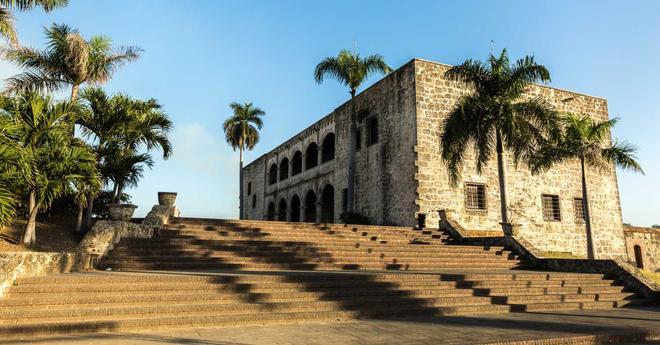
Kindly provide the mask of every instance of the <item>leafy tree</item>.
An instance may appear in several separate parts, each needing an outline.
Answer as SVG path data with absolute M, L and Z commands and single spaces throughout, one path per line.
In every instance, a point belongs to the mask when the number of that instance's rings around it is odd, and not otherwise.
M 234 102 L 229 105 L 233 112 L 231 116 L 226 119 L 223 124 L 223 129 L 227 142 L 234 150 L 239 149 L 239 218 L 243 219 L 244 215 L 243 208 L 243 156 L 244 150 L 252 150 L 260 139 L 259 132 L 263 125 L 263 120 L 260 118 L 266 114 L 262 109 L 253 106 L 251 102 L 241 104 Z
M 660 229 L 660 224 L 655 224 L 651 226 L 652 228 L 656 229 Z
M 643 170 L 637 161 L 635 155 L 636 147 L 626 142 L 615 142 L 610 144 L 608 140 L 613 127 L 617 122 L 617 118 L 605 121 L 594 121 L 588 116 L 569 115 L 562 119 L 563 129 L 560 135 L 544 145 L 532 160 L 533 172 L 543 171 L 560 162 L 567 160 L 579 160 L 581 169 L 582 191 L 582 196 L 586 230 L 588 259 L 595 259 L 591 226 L 591 219 L 588 199 L 586 169 L 590 167 L 599 170 L 609 169 L 613 164 L 619 167 L 643 174 Z
M 27 11 L 36 7 L 40 7 L 47 12 L 51 11 L 59 7 L 63 7 L 68 4 L 68 0 L 0 0 L 0 35 L 9 42 L 12 46 L 17 47 L 19 46 L 18 38 L 14 24 L 14 17 L 11 11 Z
M 550 82 L 550 74 L 545 67 L 536 63 L 533 57 L 528 56 L 511 64 L 505 48 L 498 57 L 491 55 L 487 63 L 469 60 L 448 70 L 445 75 L 447 79 L 464 83 L 472 88 L 472 92 L 460 99 L 443 124 L 441 136 L 441 157 L 447 164 L 450 181 L 454 186 L 458 183 L 467 150 L 472 147 L 476 155 L 476 169 L 479 174 L 490 161 L 496 152 L 497 158 L 502 223 L 505 234 L 509 233 L 507 207 L 505 167 L 505 151 L 509 151 L 517 165 L 521 161 L 528 161 L 532 152 L 546 140 L 548 134 L 556 134 L 557 122 L 557 114 L 541 97 L 529 98 L 524 96 L 529 85 L 536 82 Z
M 75 100 L 82 84 L 101 84 L 109 80 L 117 69 L 127 62 L 133 61 L 139 58 L 140 49 L 135 47 L 122 47 L 113 52 L 110 38 L 103 36 L 93 36 L 89 40 L 85 40 L 78 31 L 64 24 L 54 24 L 49 28 L 45 29 L 47 47 L 44 51 L 26 47 L 13 48 L 3 51 L 6 59 L 25 69 L 25 71 L 7 80 L 7 92 L 36 91 L 55 91 L 71 86 L 71 100 Z
M 17 159 L 16 151 L 5 141 L 4 133 L 8 128 L 9 124 L 3 121 L 0 121 L 0 143 L 0 227 L 8 224 L 12 222 L 16 215 L 16 206 L 17 202 L 15 194 L 10 189 L 4 186 L 10 186 L 11 182 L 11 178 L 7 173 L 13 169 L 13 164 Z
M 167 136 L 172 128 L 172 123 L 158 102 L 154 99 L 138 100 L 122 94 L 108 96 L 100 87 L 85 88 L 80 95 L 86 106 L 85 114 L 78 120 L 83 137 L 92 143 L 97 156 L 103 179 L 106 185 L 113 183 L 113 201 L 120 201 L 121 191 L 126 187 L 135 186 L 142 176 L 144 165 L 150 167 L 154 164 L 150 155 L 137 153 L 142 150 L 149 152 L 156 149 L 162 150 L 164 160 L 172 155 L 172 146 Z M 94 196 L 88 194 L 86 198 L 88 211 L 85 223 L 87 227 L 91 227 L 92 215 L 94 208 Z M 132 162 L 133 166 L 126 166 Z
M 356 92 L 369 76 L 376 74 L 387 74 L 391 72 L 391 68 L 386 64 L 383 57 L 377 54 L 371 55 L 363 58 L 358 54 L 347 50 L 343 50 L 335 57 L 329 57 L 324 59 L 317 65 L 314 73 L 315 81 L 320 84 L 327 77 L 333 78 L 343 85 L 348 87 L 351 97 L 350 107 L 349 140 L 348 176 L 347 187 L 347 213 L 353 213 L 354 203 L 355 165 L 357 126 L 357 111 L 355 101 Z
M 85 143 L 78 139 L 72 139 L 68 133 L 71 119 L 75 118 L 80 110 L 76 102 L 54 102 L 51 97 L 45 97 L 35 93 L 29 93 L 17 97 L 2 99 L 0 116 L 13 126 L 6 133 L 6 137 L 17 154 L 14 166 L 9 172 L 17 182 L 25 186 L 28 194 L 28 219 L 22 241 L 26 244 L 33 244 L 36 239 L 36 217 L 43 208 L 47 208 L 54 199 L 68 192 L 72 183 L 83 182 L 99 178 L 94 154 Z

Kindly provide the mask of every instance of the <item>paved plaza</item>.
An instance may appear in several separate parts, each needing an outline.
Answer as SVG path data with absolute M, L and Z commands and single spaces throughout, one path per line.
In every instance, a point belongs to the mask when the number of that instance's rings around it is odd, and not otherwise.
M 627 344 L 660 344 L 660 307 L 615 310 L 532 313 L 514 313 L 501 315 L 423 318 L 400 320 L 366 320 L 318 324 L 313 323 L 289 325 L 252 326 L 231 328 L 217 328 L 170 330 L 161 330 L 157 332 L 131 332 L 85 335 L 59 336 L 55 338 L 35 338 L 18 341 L 0 341 L 1 345 L 18 344 L 52 345 L 57 344 L 131 344 L 136 345 L 159 344 L 199 344 L 222 345 L 265 344 L 398 344 L 557 344 L 600 344 L 608 341 L 617 343 L 622 339 Z M 644 343 L 643 339 L 655 339 Z

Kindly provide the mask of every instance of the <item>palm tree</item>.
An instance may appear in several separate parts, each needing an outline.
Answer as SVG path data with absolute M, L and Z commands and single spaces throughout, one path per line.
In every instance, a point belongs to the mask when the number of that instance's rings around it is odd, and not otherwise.
M 12 128 L 6 133 L 6 137 L 17 152 L 17 158 L 11 172 L 17 181 L 23 184 L 28 192 L 28 218 L 22 243 L 31 244 L 35 243 L 36 218 L 42 207 L 47 207 L 56 198 L 68 192 L 70 185 L 78 181 L 86 181 L 99 178 L 94 153 L 80 139 L 73 139 L 67 134 L 71 119 L 75 118 L 80 110 L 76 102 L 54 102 L 51 97 L 45 97 L 32 92 L 12 99 L 3 99 L 0 105 L 0 114 L 6 122 L 12 122 Z
M 87 83 L 94 84 L 101 84 L 109 80 L 117 69 L 127 62 L 133 61 L 139 58 L 140 49 L 132 46 L 122 47 L 113 52 L 110 38 L 103 36 L 93 36 L 90 40 L 85 40 L 78 31 L 64 24 L 54 24 L 49 28 L 45 29 L 47 48 L 42 51 L 27 47 L 12 48 L 4 50 L 5 58 L 27 71 L 8 79 L 6 91 L 15 93 L 22 91 L 56 91 L 68 86 L 71 86 L 70 100 L 76 100 L 80 86 Z
M 10 189 L 4 186 L 10 186 L 12 183 L 9 173 L 12 169 L 13 162 L 17 160 L 16 152 L 12 148 L 12 147 L 2 142 L 2 138 L 0 138 L 0 183 L 3 185 L 0 188 L 0 227 L 8 224 L 12 222 L 16 214 L 16 207 L 17 201 L 14 193 Z M 5 124 L 0 123 L 0 127 Z M 2 129 L 0 132 L 4 132 Z
M 260 139 L 259 132 L 263 125 L 261 117 L 266 114 L 262 109 L 253 106 L 252 102 L 247 102 L 243 104 L 234 102 L 229 105 L 234 113 L 223 122 L 223 129 L 227 142 L 234 150 L 239 149 L 239 219 L 243 219 L 243 156 L 244 150 L 252 150 Z
M 498 58 L 491 55 L 487 63 L 469 60 L 448 70 L 445 75 L 447 79 L 464 83 L 472 88 L 473 92 L 461 98 L 444 122 L 441 135 L 441 157 L 447 164 L 450 182 L 455 186 L 458 182 L 467 150 L 472 145 L 476 154 L 477 172 L 481 174 L 483 167 L 491 160 L 494 150 L 497 156 L 502 225 L 506 235 L 510 233 L 507 211 L 505 168 L 505 150 L 511 153 L 516 164 L 522 160 L 528 161 L 531 153 L 548 135 L 556 132 L 557 113 L 540 97 L 530 98 L 523 97 L 530 83 L 550 81 L 550 74 L 545 67 L 536 63 L 533 57 L 528 56 L 511 65 L 505 48 Z
M 9 42 L 12 46 L 17 47 L 19 44 L 16 31 L 14 25 L 14 17 L 11 11 L 13 10 L 22 11 L 28 11 L 38 6 L 47 12 L 51 11 L 56 8 L 65 6 L 68 4 L 68 0 L 0 0 L 0 35 Z
M 636 147 L 626 142 L 617 142 L 609 143 L 609 137 L 612 129 L 618 120 L 596 121 L 585 115 L 581 116 L 570 115 L 561 119 L 564 125 L 561 133 L 558 137 L 544 145 L 535 156 L 532 162 L 532 172 L 544 171 L 562 161 L 576 159 L 580 161 L 582 189 L 582 198 L 587 240 L 587 255 L 590 260 L 595 258 L 593 243 L 588 196 L 586 172 L 587 167 L 603 170 L 610 169 L 612 164 L 619 167 L 643 174 L 643 170 L 635 158 Z
M 119 203 L 121 195 L 126 187 L 136 187 L 139 181 L 143 176 L 145 166 L 152 168 L 154 163 L 152 157 L 147 153 L 137 153 L 130 149 L 115 148 L 114 152 L 106 156 L 104 161 L 100 168 L 103 177 L 107 179 L 113 183 L 113 203 Z
M 387 74 L 391 72 L 391 68 L 386 64 L 383 57 L 377 54 L 372 55 L 362 58 L 359 54 L 351 52 L 348 50 L 343 50 L 335 57 L 328 57 L 321 61 L 316 67 L 314 75 L 316 83 L 322 83 L 325 77 L 330 77 L 337 80 L 343 85 L 348 86 L 351 97 L 350 107 L 351 107 L 349 130 L 349 146 L 347 200 L 347 213 L 353 213 L 354 201 L 355 165 L 357 126 L 357 111 L 355 103 L 355 98 L 357 90 L 368 77 L 376 73 L 383 74 Z
M 131 150 L 135 152 L 144 149 L 148 151 L 159 149 L 163 151 L 163 158 L 168 159 L 172 153 L 172 146 L 167 136 L 172 128 L 172 122 L 155 99 L 139 100 L 120 94 L 108 96 L 102 88 L 95 87 L 84 89 L 81 94 L 86 106 L 85 114 L 77 122 L 81 127 L 82 136 L 92 142 L 100 166 L 104 165 L 106 160 L 112 159 L 113 155 L 124 150 Z M 94 199 L 93 195 L 87 195 L 87 213 L 85 224 L 87 228 L 91 227 Z M 102 169 L 103 181 L 112 182 L 109 176 L 110 171 Z M 115 197 L 122 194 L 113 193 Z M 127 186 L 133 186 L 129 182 Z

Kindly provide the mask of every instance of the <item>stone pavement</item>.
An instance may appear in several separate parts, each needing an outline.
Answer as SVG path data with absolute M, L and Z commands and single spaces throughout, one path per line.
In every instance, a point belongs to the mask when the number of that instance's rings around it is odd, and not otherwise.
M 544 344 L 595 344 L 624 342 L 628 344 L 660 344 L 660 307 L 590 311 L 529 313 L 515 313 L 499 315 L 423 318 L 399 320 L 366 320 L 318 324 L 277 325 L 221 328 L 166 330 L 143 332 L 110 333 L 87 335 L 76 335 L 53 338 L 35 338 L 18 341 L 0 341 L 0 345 L 19 344 L 51 345 L 56 344 L 131 344 L 136 345 L 159 344 L 199 344 L 222 345 L 265 344 L 398 344 Z M 643 342 L 652 339 L 656 341 Z

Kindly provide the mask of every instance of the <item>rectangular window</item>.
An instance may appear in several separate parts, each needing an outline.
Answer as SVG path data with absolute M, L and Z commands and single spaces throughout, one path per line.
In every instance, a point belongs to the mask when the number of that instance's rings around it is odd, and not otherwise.
M 559 196 L 555 195 L 542 194 L 543 217 L 545 221 L 561 221 L 561 214 L 560 207 Z
M 359 151 L 361 148 L 362 135 L 361 134 L 361 129 L 358 128 L 356 132 L 356 151 Z
M 374 117 L 372 117 L 367 120 L 367 129 L 368 137 L 367 139 L 368 145 L 372 145 L 378 143 L 379 138 L 378 125 L 378 118 Z
M 257 200 L 256 195 L 255 193 L 252 197 L 252 208 L 254 209 L 256 206 Z
M 247 194 L 248 196 L 251 195 L 251 186 L 252 188 L 251 182 L 248 182 L 247 187 Z
M 574 198 L 574 206 L 575 220 L 576 222 L 581 223 L 585 221 L 585 216 L 583 200 L 582 198 Z
M 486 185 L 477 183 L 465 183 L 465 197 L 466 209 L 469 210 L 485 211 L 487 209 L 486 202 Z

